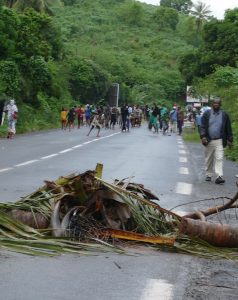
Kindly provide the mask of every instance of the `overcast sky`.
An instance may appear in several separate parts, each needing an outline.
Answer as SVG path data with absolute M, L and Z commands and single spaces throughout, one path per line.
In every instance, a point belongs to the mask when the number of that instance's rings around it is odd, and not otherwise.
M 205 3 L 210 6 L 210 10 L 212 11 L 212 16 L 213 14 L 216 18 L 221 19 L 224 17 L 224 13 L 226 9 L 232 9 L 236 7 L 238 7 L 238 0 L 202 0 L 201 2 Z M 148 3 L 148 4 L 159 5 L 160 1 L 161 0 L 139 0 L 137 1 Z M 193 1 L 193 3 L 196 3 L 198 1 L 194 0 Z

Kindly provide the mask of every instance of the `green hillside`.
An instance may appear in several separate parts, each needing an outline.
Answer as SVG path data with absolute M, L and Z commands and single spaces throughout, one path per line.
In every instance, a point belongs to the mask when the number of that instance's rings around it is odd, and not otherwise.
M 66 60 L 80 60 L 84 58 L 90 59 L 98 65 L 109 74 L 111 80 L 120 83 L 122 88 L 121 101 L 151 102 L 161 100 L 168 100 L 173 101 L 184 97 L 185 83 L 178 68 L 178 60 L 181 55 L 191 47 L 180 34 L 179 30 L 173 29 L 166 23 L 161 25 L 156 18 L 158 9 L 153 6 L 136 3 L 132 1 L 76 1 L 76 4 L 66 6 L 56 12 L 55 18 L 57 25 L 61 28 L 63 39 L 65 43 L 65 50 Z M 182 14 L 180 18 L 186 18 Z
M 62 106 L 69 106 L 79 103 L 100 103 L 108 101 L 108 92 L 112 83 L 116 82 L 120 84 L 120 104 L 125 102 L 142 104 L 155 102 L 160 103 L 164 101 L 169 104 L 175 101 L 184 100 L 185 88 L 185 82 L 179 70 L 179 57 L 193 48 L 195 25 L 194 19 L 171 8 L 148 5 L 130 0 L 99 0 L 95 1 L 71 0 L 58 1 L 46 0 L 25 0 L 1 1 L 0 12 L 0 102 L 12 97 L 16 99 L 21 112 L 18 124 L 19 131 L 31 130 L 54 126 L 58 120 L 59 111 Z M 34 118 L 29 119 L 25 117 L 34 114 Z

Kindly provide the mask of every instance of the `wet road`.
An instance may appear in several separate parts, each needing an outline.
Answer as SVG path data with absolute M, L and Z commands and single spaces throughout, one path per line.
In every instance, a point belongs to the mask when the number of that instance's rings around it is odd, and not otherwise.
M 178 135 L 166 136 L 154 134 L 144 127 L 132 129 L 130 133 L 122 133 L 118 130 L 102 130 L 101 138 L 96 138 L 96 132 L 92 132 L 90 137 L 86 137 L 87 129 L 73 130 L 69 132 L 58 130 L 27 135 L 18 136 L 13 140 L 0 139 L 0 149 L 1 153 L 0 166 L 0 202 L 14 201 L 30 193 L 43 184 L 44 179 L 51 180 L 70 173 L 79 172 L 95 168 L 97 161 L 104 164 L 104 178 L 110 180 L 134 176 L 134 182 L 142 183 L 158 195 L 160 199 L 160 205 L 167 208 L 171 208 L 181 203 L 217 194 L 232 194 L 236 189 L 234 185 L 234 176 L 237 172 L 237 165 L 226 161 L 227 185 L 215 187 L 214 183 L 204 183 L 202 146 L 194 145 L 186 145 Z M 127 299 L 140 299 L 144 300 L 161 299 L 184 299 L 189 285 L 189 278 L 199 270 L 203 260 L 185 255 L 170 253 L 156 252 L 146 248 L 139 251 L 139 255 L 134 256 L 118 255 L 110 253 L 100 254 L 95 257 L 63 255 L 56 258 L 46 258 L 32 257 L 4 252 L 0 252 L 0 299 L 10 300 L 74 299 L 86 300 Z M 179 209 L 180 212 L 196 208 L 193 204 Z

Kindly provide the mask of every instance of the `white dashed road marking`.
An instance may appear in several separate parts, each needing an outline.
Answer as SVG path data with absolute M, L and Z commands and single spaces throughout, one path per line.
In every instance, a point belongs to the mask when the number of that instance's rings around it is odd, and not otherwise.
M 187 163 L 187 161 L 188 161 L 186 157 L 180 157 L 179 160 L 180 163 Z
M 179 169 L 179 173 L 184 175 L 188 175 L 189 173 L 189 172 L 188 168 L 184 167 L 180 167 Z
M 184 154 L 188 153 L 184 150 L 179 150 L 179 152 L 178 150 L 179 154 Z
M 178 194 L 187 195 L 191 195 L 193 186 L 192 184 L 184 182 L 178 182 L 176 186 L 176 193 Z M 182 140 L 180 136 L 177 140 L 179 150 L 178 151 L 179 154 L 185 156 L 180 156 L 179 158 L 179 162 L 182 163 L 187 163 L 188 161 L 188 160 L 186 156 L 187 152 L 186 149 L 187 149 L 186 145 L 184 145 Z M 184 175 L 189 175 L 189 169 L 186 167 L 180 167 L 179 170 L 179 174 Z
M 192 184 L 187 183 L 183 182 L 178 182 L 176 188 L 176 193 L 179 194 L 186 195 L 190 195 L 192 192 Z
M 168 300 L 173 298 L 173 285 L 166 281 L 167 280 L 159 279 L 147 279 L 146 283 L 145 281 L 145 286 L 141 295 L 140 300 L 149 300 L 166 299 Z

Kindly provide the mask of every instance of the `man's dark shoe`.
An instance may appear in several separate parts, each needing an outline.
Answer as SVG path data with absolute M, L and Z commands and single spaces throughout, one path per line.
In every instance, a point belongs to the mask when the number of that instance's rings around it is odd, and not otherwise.
M 211 181 L 211 177 L 210 176 L 206 176 L 205 181 L 210 182 Z
M 225 180 L 220 176 L 218 177 L 217 178 L 215 181 L 216 184 L 221 184 L 225 183 Z

